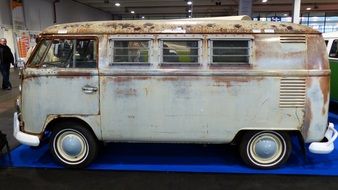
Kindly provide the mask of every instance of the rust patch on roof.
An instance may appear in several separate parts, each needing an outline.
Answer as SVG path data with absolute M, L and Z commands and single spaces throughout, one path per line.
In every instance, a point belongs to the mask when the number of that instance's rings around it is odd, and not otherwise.
M 240 24 L 236 24 L 234 25 L 236 29 L 237 27 L 238 29 L 242 27 Z
M 149 27 L 155 25 L 151 23 L 146 23 L 145 22 L 144 27 Z
M 107 27 L 116 28 L 117 26 L 117 24 L 115 23 L 111 23 L 106 25 Z
M 214 24 L 209 23 L 208 25 L 207 23 L 207 27 L 214 27 L 216 25 Z M 189 26 L 190 26 L 190 25 L 189 24 Z
M 187 33 L 195 34 L 196 33 L 253 33 L 252 29 L 274 29 L 275 33 L 319 33 L 319 32 L 309 27 L 304 26 L 291 23 L 278 23 L 255 21 L 214 20 L 210 19 L 210 20 L 197 21 L 191 20 L 157 20 L 147 21 L 139 20 L 107 21 L 85 22 L 62 24 L 51 26 L 45 29 L 42 33 L 45 34 L 57 34 L 61 30 L 65 30 L 67 34 L 75 33 L 90 34 L 111 33 L 113 34 L 118 33 L 120 34 L 127 33 L 166 33 L 166 31 L 179 27 Z

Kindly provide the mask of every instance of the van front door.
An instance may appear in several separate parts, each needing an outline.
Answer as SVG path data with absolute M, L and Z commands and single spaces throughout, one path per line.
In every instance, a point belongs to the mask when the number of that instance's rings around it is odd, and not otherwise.
M 42 127 L 48 116 L 59 115 L 69 115 L 90 116 L 99 114 L 99 93 L 97 61 L 97 43 L 95 38 L 83 38 L 79 39 L 65 38 L 60 39 L 42 40 L 34 55 L 28 63 L 28 67 L 24 72 L 24 77 L 29 79 L 23 80 L 23 109 L 23 113 L 28 113 L 31 108 L 38 110 L 30 114 L 30 118 L 24 118 L 25 122 L 31 124 L 26 126 L 35 126 L 28 131 L 32 132 L 40 132 Z

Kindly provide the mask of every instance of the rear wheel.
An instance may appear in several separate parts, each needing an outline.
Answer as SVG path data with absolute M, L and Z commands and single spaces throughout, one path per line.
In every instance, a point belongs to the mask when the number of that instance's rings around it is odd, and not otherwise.
M 92 132 L 83 126 L 77 123 L 71 122 L 64 122 L 59 124 L 52 134 L 50 146 L 51 153 L 56 160 L 63 165 L 69 168 L 84 168 L 94 160 L 97 154 L 98 150 L 98 143 Z
M 292 148 L 291 141 L 289 135 L 283 132 L 267 131 L 254 132 L 250 131 L 245 134 L 242 138 L 240 145 L 240 154 L 244 162 L 248 165 L 255 168 L 265 169 L 269 169 L 276 168 L 285 163 L 288 159 L 290 155 Z

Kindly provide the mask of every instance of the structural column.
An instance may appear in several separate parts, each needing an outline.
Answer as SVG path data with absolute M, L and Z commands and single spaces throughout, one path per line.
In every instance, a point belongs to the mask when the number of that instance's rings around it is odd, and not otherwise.
M 252 17 L 252 0 L 240 0 L 239 3 L 239 10 L 238 14 L 241 15 L 247 15 L 251 17 Z
M 293 5 L 293 15 L 292 19 L 293 23 L 299 24 L 300 22 L 300 14 L 301 0 L 294 0 Z

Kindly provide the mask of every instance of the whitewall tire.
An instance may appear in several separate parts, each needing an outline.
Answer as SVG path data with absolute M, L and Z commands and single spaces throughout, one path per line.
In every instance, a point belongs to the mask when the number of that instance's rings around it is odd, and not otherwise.
M 92 132 L 83 126 L 77 123 L 69 122 L 64 122 L 58 125 L 52 134 L 50 144 L 50 149 L 53 156 L 58 162 L 65 166 L 69 168 L 84 168 L 94 160 L 97 154 L 98 150 L 98 145 L 97 141 Z
M 258 132 L 250 131 L 244 134 L 239 147 L 240 149 L 240 154 L 244 162 L 248 165 L 255 168 L 266 169 L 271 169 L 279 167 L 287 161 L 291 153 L 292 149 L 291 139 L 290 139 L 289 135 L 283 132 L 269 131 L 260 131 Z

